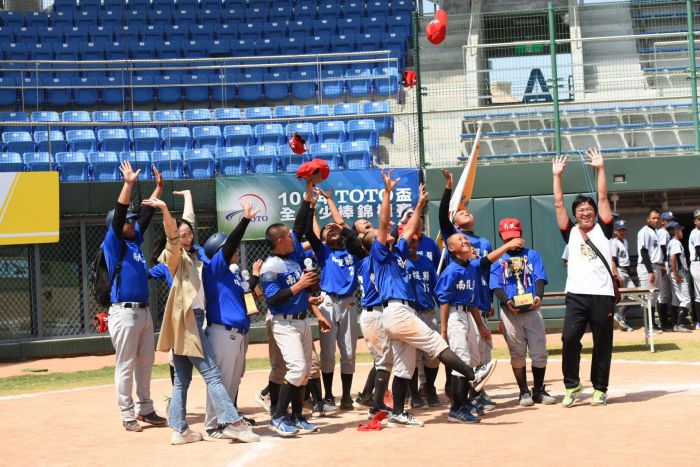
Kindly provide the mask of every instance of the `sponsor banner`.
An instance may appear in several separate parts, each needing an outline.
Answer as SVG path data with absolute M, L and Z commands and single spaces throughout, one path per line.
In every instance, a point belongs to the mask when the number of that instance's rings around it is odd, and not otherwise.
M 54 243 L 59 241 L 59 181 L 57 172 L 21 172 L 19 173 L 0 173 L 0 245 L 32 244 L 43 243 Z
M 294 174 L 258 174 L 233 177 L 218 177 L 216 183 L 218 230 L 228 233 L 234 229 L 242 214 L 241 202 L 246 199 L 251 201 L 260 211 L 246 231 L 244 240 L 257 240 L 264 239 L 265 229 L 272 223 L 282 222 L 291 227 L 302 200 L 305 187 L 304 181 L 297 179 Z M 325 190 L 332 188 L 334 202 L 348 225 L 361 218 L 368 219 L 377 227 L 379 211 L 383 194 L 383 182 L 379 168 L 371 170 L 350 170 L 331 172 L 330 177 L 319 186 Z M 397 222 L 400 215 L 405 209 L 415 206 L 418 198 L 418 189 L 419 177 L 417 169 L 394 169 L 392 173 L 393 178 L 400 177 L 400 181 L 392 193 L 392 220 Z M 317 206 L 317 216 L 321 226 L 332 221 L 331 213 L 325 200 L 322 197 Z

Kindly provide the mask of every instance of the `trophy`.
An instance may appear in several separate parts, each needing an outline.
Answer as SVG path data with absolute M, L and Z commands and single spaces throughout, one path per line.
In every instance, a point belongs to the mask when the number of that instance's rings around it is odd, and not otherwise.
M 520 276 L 525 277 L 526 269 L 526 259 L 522 257 L 512 257 L 507 260 L 507 272 L 508 276 L 515 276 L 517 287 L 517 294 L 513 296 L 513 302 L 516 308 L 522 311 L 529 311 L 530 306 L 533 304 L 534 300 L 533 294 L 529 292 L 526 293 Z

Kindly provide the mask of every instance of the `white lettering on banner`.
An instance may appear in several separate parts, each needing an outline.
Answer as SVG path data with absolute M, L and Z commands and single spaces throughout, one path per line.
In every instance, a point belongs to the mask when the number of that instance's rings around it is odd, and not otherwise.
M 400 216 L 406 209 L 411 208 L 414 206 L 410 203 L 400 203 L 396 205 L 396 210 L 398 213 Z
M 411 202 L 411 189 L 409 188 L 396 188 L 396 202 Z
M 373 205 L 367 204 L 362 204 L 357 206 L 357 217 L 360 218 L 370 218 L 374 217 L 374 212 Z
M 331 213 L 329 208 L 326 204 L 326 206 L 322 206 L 318 211 L 319 217 L 321 219 L 326 219 L 331 216 Z
M 338 207 L 339 212 L 342 217 L 346 219 L 354 218 L 355 216 L 354 206 L 350 205 L 342 205 Z
M 292 221 L 294 220 L 296 216 L 296 212 L 292 209 L 286 206 L 281 209 L 280 213 L 280 217 L 282 221 Z
M 358 189 L 348 190 L 335 190 L 334 193 L 337 197 L 339 205 L 350 202 L 357 204 L 366 202 L 371 203 L 376 203 L 380 202 L 383 195 L 384 190 L 382 189 L 371 188 L 362 190 Z M 403 190 L 408 190 L 409 194 L 409 198 L 408 201 L 410 201 L 410 188 L 403 188 Z

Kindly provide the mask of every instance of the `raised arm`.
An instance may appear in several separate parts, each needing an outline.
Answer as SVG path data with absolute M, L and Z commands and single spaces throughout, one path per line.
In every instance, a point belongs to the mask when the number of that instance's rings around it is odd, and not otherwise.
M 194 210 L 193 203 L 192 195 L 190 190 L 184 190 L 182 191 L 174 191 L 173 194 L 183 197 L 184 207 L 183 205 L 182 219 L 187 221 L 194 226 L 195 224 L 196 218 Z
M 166 264 L 172 276 L 174 277 L 179 266 L 181 255 L 180 237 L 178 231 L 176 222 L 172 217 L 164 201 L 156 198 L 152 198 L 143 201 L 142 204 L 154 208 L 160 209 L 163 216 L 163 221 L 164 231 L 167 239 L 165 248 L 158 261 Z
M 419 184 L 419 196 L 418 201 L 415 207 L 415 211 L 405 226 L 402 236 L 409 240 L 418 230 L 418 228 L 420 221 L 421 215 L 426 204 L 428 199 L 428 194 L 425 190 L 424 184 Z
M 445 188 L 439 207 L 439 220 L 440 230 L 446 238 L 452 234 L 457 232 L 454 226 L 450 219 L 449 212 L 449 205 L 452 194 L 453 184 L 453 175 L 447 170 L 442 169 L 442 173 L 445 178 Z
M 587 154 L 590 159 L 585 165 L 595 168 L 597 172 L 598 212 L 599 219 L 605 224 L 609 224 L 613 219 L 611 206 L 608 197 L 607 182 L 604 167 L 604 161 L 601 153 L 598 148 L 589 148 Z
M 558 157 L 554 157 L 552 162 L 553 184 L 553 190 L 555 205 L 557 221 L 560 230 L 565 230 L 569 227 L 570 219 L 567 211 L 564 205 L 564 198 L 563 187 L 561 178 L 566 166 L 566 156 L 560 156 Z
M 318 254 L 321 248 L 322 244 L 320 238 L 320 228 L 319 228 L 315 213 L 315 208 L 316 204 L 315 200 L 312 200 L 309 211 L 309 215 L 312 219 L 311 222 L 307 222 L 306 230 L 305 234 L 308 242 L 314 252 Z
M 488 259 L 489 263 L 493 263 L 499 259 L 504 253 L 510 250 L 515 250 L 523 248 L 525 244 L 524 240 L 521 238 L 513 238 L 495 250 L 489 253 L 486 257 Z
M 124 160 L 120 165 L 119 169 L 123 175 L 124 181 L 121 192 L 120 192 L 112 221 L 112 228 L 115 234 L 121 239 L 123 235 L 123 228 L 126 218 L 127 211 L 131 200 L 131 195 L 133 186 L 136 182 L 140 173 L 140 169 L 134 172 L 128 160 Z
M 344 219 L 340 213 L 333 199 L 333 189 L 332 187 L 325 191 L 319 188 L 319 192 L 326 200 L 334 223 L 339 224 L 342 228 L 347 226 Z
M 146 231 L 150 224 L 154 210 L 151 206 L 143 206 L 140 213 L 139 222 L 139 227 L 142 234 Z M 154 176 L 156 186 L 150 198 L 153 199 L 158 199 L 161 197 L 162 191 L 164 185 L 163 178 L 155 166 L 153 166 L 152 169 Z
M 243 214 L 237 226 L 229 235 L 222 248 L 222 254 L 224 258 L 225 264 L 229 264 L 236 251 L 239 247 L 247 227 L 252 219 L 256 216 L 260 209 L 253 209 L 252 201 L 244 200 L 241 204 L 244 210 Z
M 301 242 L 303 234 L 305 233 L 309 215 L 310 204 L 314 195 L 313 192 L 313 185 L 308 179 L 306 182 L 306 189 L 302 203 L 294 222 L 292 230 L 295 235 L 297 240 Z
M 382 176 L 384 183 L 384 190 L 380 212 L 380 219 L 379 226 L 376 237 L 378 241 L 384 245 L 386 245 L 391 222 L 391 193 L 400 180 L 401 179 L 392 180 L 391 176 L 392 172 L 390 168 L 386 174 L 384 168 L 381 170 Z

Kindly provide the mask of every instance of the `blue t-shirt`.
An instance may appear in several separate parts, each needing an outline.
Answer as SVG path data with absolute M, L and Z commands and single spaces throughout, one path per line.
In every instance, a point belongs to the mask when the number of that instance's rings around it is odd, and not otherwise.
M 303 261 L 306 257 L 302 246 L 294 234 L 295 233 L 291 233 L 294 240 L 294 251 L 285 257 L 271 256 L 266 259 L 261 269 L 261 285 L 265 298 L 271 298 L 280 291 L 290 287 L 300 280 L 303 270 Z M 308 305 L 308 294 L 306 289 L 302 289 L 296 296 L 292 296 L 289 300 L 278 307 L 271 306 L 268 301 L 268 308 L 271 314 L 297 314 L 307 311 Z
M 131 239 L 124 239 L 127 249 L 121 266 L 121 279 L 115 278 L 111 291 L 110 298 L 111 303 L 126 302 L 147 302 L 149 297 L 147 267 L 145 257 L 140 248 L 143 240 L 139 225 L 135 224 L 135 236 Z M 110 278 L 114 274 L 122 249 L 122 240 L 115 234 L 111 224 L 101 246 L 103 250 Z M 119 290 L 116 289 L 119 282 Z
M 409 274 L 412 285 L 413 283 L 416 299 L 416 308 L 422 310 L 435 308 L 434 292 L 436 284 L 436 273 L 432 262 L 426 256 L 418 255 L 415 260 L 408 259 L 406 262 L 406 268 Z
M 473 260 L 465 265 L 453 260 L 443 271 L 438 279 L 435 291 L 436 298 L 440 304 L 448 303 L 451 305 L 464 305 L 474 307 L 478 307 L 479 302 L 477 291 L 480 282 L 479 265 L 481 260 Z
M 151 278 L 158 280 L 166 280 L 169 288 L 172 287 L 172 276 L 170 273 L 169 269 L 166 265 L 162 263 L 158 263 L 150 269 L 149 269 L 148 273 L 150 274 Z
M 335 250 L 324 243 L 322 243 L 317 255 L 318 262 L 321 267 L 321 276 L 320 287 L 322 291 L 335 294 L 342 296 L 353 294 L 357 286 L 356 262 L 356 258 L 346 250 Z
M 381 305 L 382 301 L 373 279 L 373 275 L 371 271 L 371 260 L 368 255 L 357 262 L 357 272 L 358 284 L 362 293 L 361 306 L 365 308 Z
M 425 235 L 424 235 L 419 238 L 419 241 L 417 251 L 418 254 L 427 257 L 433 264 L 436 271 L 438 269 L 441 253 L 441 251 L 438 246 L 436 242 L 431 238 Z
M 250 320 L 248 316 L 242 285 L 243 281 L 240 275 L 231 271 L 223 256 L 223 251 L 219 250 L 204 268 L 203 275 L 204 289 L 206 300 L 206 310 L 207 322 L 230 326 L 248 331 L 250 326 Z
M 492 250 L 492 246 L 489 240 L 483 237 L 476 236 L 465 232 L 455 229 L 451 232 L 441 232 L 445 244 L 450 235 L 457 233 L 462 233 L 470 242 L 475 251 L 478 258 L 486 257 Z M 483 311 L 490 311 L 492 300 L 491 292 L 489 287 L 490 273 L 489 269 L 484 269 L 480 274 L 481 280 L 478 285 L 477 291 L 478 301 L 478 308 Z M 448 253 L 445 263 L 449 264 L 453 261 Z
M 509 258 L 516 257 L 522 257 L 525 261 L 525 270 L 518 275 L 526 293 L 530 292 L 534 296 L 536 292 L 535 284 L 537 280 L 544 280 L 545 284 L 547 283 L 547 278 L 541 257 L 537 251 L 525 248 L 517 254 L 512 256 L 508 251 L 496 262 L 491 266 L 490 279 L 490 289 L 495 289 L 500 288 L 504 290 L 508 298 L 511 299 L 517 294 L 517 280 L 514 274 L 508 275 L 506 263 Z
M 387 301 L 393 299 L 415 301 L 415 295 L 406 270 L 405 262 L 408 255 L 408 243 L 404 237 L 400 237 L 392 249 L 375 239 L 370 250 L 371 266 L 371 272 L 374 273 L 375 283 L 378 288 L 380 296 L 383 301 Z

